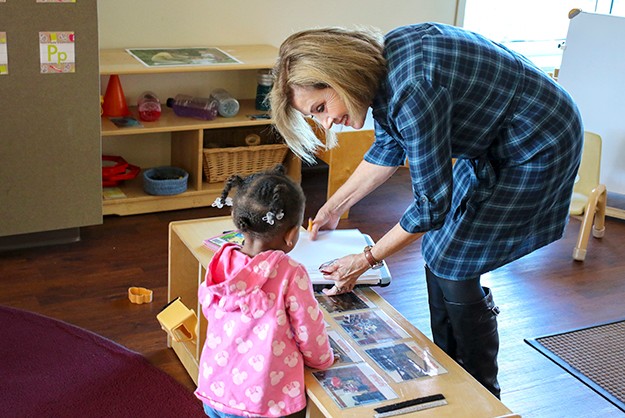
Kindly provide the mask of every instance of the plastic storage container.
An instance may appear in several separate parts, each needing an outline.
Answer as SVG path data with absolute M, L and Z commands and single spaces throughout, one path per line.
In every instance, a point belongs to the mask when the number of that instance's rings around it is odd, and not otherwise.
M 272 89 L 273 81 L 272 75 L 266 71 L 258 71 L 257 75 L 257 79 L 258 83 L 255 102 L 255 109 L 263 111 L 270 111 L 270 105 L 267 99 L 267 97 L 271 90 Z
M 215 99 L 218 103 L 218 112 L 220 116 L 225 117 L 232 117 L 236 115 L 239 111 L 240 106 L 238 101 L 226 90 L 222 88 L 217 88 L 212 91 L 210 97 Z
M 212 120 L 216 118 L 218 114 L 218 102 L 213 98 L 207 98 L 191 96 L 189 95 L 179 94 L 172 98 L 168 98 L 166 103 L 168 107 L 172 108 L 176 115 L 182 117 L 188 117 L 205 120 Z
M 150 122 L 156 121 L 160 118 L 161 114 L 161 104 L 159 99 L 154 93 L 150 91 L 146 91 L 140 95 L 137 103 L 140 120 Z

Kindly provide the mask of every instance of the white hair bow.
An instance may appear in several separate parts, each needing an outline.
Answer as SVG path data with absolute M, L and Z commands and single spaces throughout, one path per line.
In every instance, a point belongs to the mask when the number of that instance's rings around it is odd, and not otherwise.
M 282 210 L 277 214 L 274 214 L 274 213 L 270 211 L 266 213 L 266 215 L 261 219 L 264 221 L 273 226 L 275 222 L 274 219 L 280 220 L 283 218 L 284 214 Z
M 213 203 L 211 205 L 212 207 L 223 208 L 225 204 L 227 206 L 231 206 L 233 205 L 232 200 L 232 198 L 228 197 L 224 200 L 226 201 L 224 202 L 221 197 L 217 197 Z

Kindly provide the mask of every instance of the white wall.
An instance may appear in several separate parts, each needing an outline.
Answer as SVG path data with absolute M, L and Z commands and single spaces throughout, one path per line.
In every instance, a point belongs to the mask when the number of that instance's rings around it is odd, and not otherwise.
M 98 0 L 99 43 L 101 49 L 139 47 L 219 46 L 243 44 L 269 44 L 278 47 L 287 36 L 296 31 L 312 27 L 341 26 L 352 28 L 359 26 L 373 26 L 385 32 L 405 24 L 432 21 L 454 24 L 458 0 L 349 0 L 304 2 L 296 0 L 230 0 L 226 1 L 208 0 Z M 256 85 L 254 72 L 228 73 L 217 72 L 208 74 L 196 73 L 143 76 L 120 76 L 122 86 L 129 105 L 134 105 L 140 93 L 145 90 L 153 90 L 163 100 L 178 93 L 207 96 L 213 88 L 224 87 L 238 98 L 254 98 Z M 167 164 L 169 160 L 169 140 L 167 134 L 107 138 L 103 140 L 103 153 L 122 155 L 130 162 L 143 167 Z M 101 90 L 103 95 L 109 77 L 101 77 Z
M 285 37 L 298 30 L 318 26 L 339 25 L 343 26 L 370 25 L 386 31 L 400 25 L 425 21 L 437 21 L 445 23 L 454 23 L 457 0 L 342 0 L 336 1 L 320 0 L 309 2 L 294 0 L 267 0 L 263 1 L 241 0 L 218 1 L 214 0 L 99 0 L 100 48 L 224 45 L 259 43 L 278 46 Z

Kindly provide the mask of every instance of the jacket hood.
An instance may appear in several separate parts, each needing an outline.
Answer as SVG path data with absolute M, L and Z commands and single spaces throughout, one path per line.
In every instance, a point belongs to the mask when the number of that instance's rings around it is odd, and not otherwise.
M 252 318 L 260 318 L 273 304 L 273 300 L 262 289 L 266 282 L 277 276 L 279 263 L 286 257 L 285 253 L 279 250 L 263 252 L 251 258 L 240 252 L 240 246 L 228 243 L 224 245 L 215 255 L 208 266 L 206 278 L 206 286 L 208 291 L 204 303 L 207 307 L 216 302 L 221 310 L 228 311 L 234 311 L 239 310 L 245 315 Z

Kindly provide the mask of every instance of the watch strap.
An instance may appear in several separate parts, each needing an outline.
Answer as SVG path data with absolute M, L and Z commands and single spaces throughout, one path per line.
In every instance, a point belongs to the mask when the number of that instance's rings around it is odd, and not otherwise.
M 370 266 L 370 268 L 375 269 L 381 268 L 383 266 L 383 262 L 381 261 L 376 260 L 371 251 L 371 250 L 373 246 L 369 245 L 368 245 L 364 248 L 363 252 L 366 259 Z

